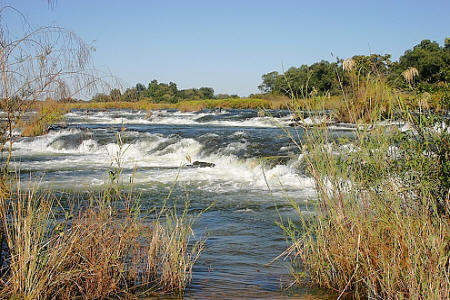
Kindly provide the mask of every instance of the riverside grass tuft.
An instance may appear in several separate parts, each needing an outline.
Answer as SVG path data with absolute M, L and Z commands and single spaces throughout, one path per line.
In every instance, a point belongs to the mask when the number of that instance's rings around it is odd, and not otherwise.
M 121 192 L 114 182 L 101 193 L 91 197 L 89 201 L 75 210 L 63 210 L 59 200 L 53 193 L 40 190 L 37 185 L 25 188 L 18 181 L 16 187 L 10 186 L 7 196 L 1 198 L 0 209 L 1 219 L 3 223 L 3 238 L 7 243 L 8 253 L 2 252 L 2 275 L 0 283 L 0 297 L 12 299 L 102 299 L 114 297 L 130 297 L 169 294 L 182 295 L 192 276 L 192 269 L 203 248 L 203 240 L 191 243 L 193 218 L 187 215 L 187 205 L 180 215 L 165 206 L 159 211 L 153 213 L 154 217 L 146 217 L 140 212 L 138 199 L 131 192 Z
M 335 291 L 337 298 L 347 297 L 361 299 L 448 299 L 450 294 L 450 134 L 448 118 L 434 112 L 411 108 L 399 95 L 386 86 L 384 78 L 377 75 L 369 75 L 363 80 L 357 79 L 351 91 L 345 91 L 347 110 L 339 112 L 358 124 L 354 138 L 337 138 L 323 125 L 305 129 L 305 141 L 297 146 L 302 148 L 309 175 L 315 179 L 318 199 L 312 214 L 304 214 L 297 205 L 298 219 L 281 220 L 280 225 L 292 243 L 284 254 L 292 255 L 294 266 L 300 267 L 293 274 L 296 283 L 308 283 Z M 403 121 L 401 125 L 382 126 L 379 121 L 387 119 L 393 120 L 395 116 Z M 411 129 L 402 132 L 399 127 Z
M 70 111 L 69 105 L 65 104 L 59 103 L 53 100 L 48 100 L 44 101 L 35 103 L 33 108 L 37 111 L 37 115 L 27 122 L 21 121 L 19 127 L 23 128 L 21 135 L 27 137 L 32 137 L 45 134 L 47 133 L 49 126 L 50 126 L 63 120 L 63 116 Z

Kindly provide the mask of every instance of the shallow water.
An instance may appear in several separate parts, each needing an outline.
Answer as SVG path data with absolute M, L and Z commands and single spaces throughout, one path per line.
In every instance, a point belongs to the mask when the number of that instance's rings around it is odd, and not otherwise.
M 194 214 L 209 208 L 196 222 L 194 228 L 196 237 L 207 238 L 205 249 L 194 268 L 192 285 L 185 295 L 186 299 L 296 299 L 327 298 L 323 293 L 306 288 L 284 289 L 289 283 L 289 262 L 283 260 L 271 261 L 285 250 L 287 245 L 281 231 L 275 223 L 281 217 L 296 217 L 289 201 L 296 203 L 306 212 L 315 199 L 314 182 L 305 175 L 301 162 L 301 152 L 286 135 L 287 130 L 300 141 L 303 133 L 301 129 L 295 130 L 287 126 L 291 117 L 289 111 L 270 111 L 272 117 L 259 117 L 256 110 L 205 111 L 197 113 L 184 113 L 176 111 L 156 111 L 149 115 L 144 111 L 119 110 L 99 111 L 77 110 L 66 115 L 67 127 L 50 131 L 46 136 L 31 138 L 19 138 L 14 145 L 13 167 L 21 170 L 23 183 L 32 177 L 41 181 L 44 186 L 59 191 L 81 191 L 101 189 L 110 180 L 109 169 L 114 171 L 119 159 L 123 172 L 123 182 L 134 181 L 136 190 L 141 194 L 141 201 L 143 209 L 161 205 L 161 201 L 172 191 L 170 201 L 182 205 L 186 200 L 190 200 L 190 210 Z M 216 167 L 192 168 L 185 166 L 195 161 L 214 163 Z M 336 135 L 348 135 L 348 129 L 342 128 L 335 131 Z M 284 156 L 274 160 L 273 156 Z

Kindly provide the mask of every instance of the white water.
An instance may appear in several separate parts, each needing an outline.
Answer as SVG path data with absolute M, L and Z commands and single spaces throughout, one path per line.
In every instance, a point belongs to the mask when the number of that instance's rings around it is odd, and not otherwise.
M 292 193 L 300 191 L 305 194 L 314 196 L 314 185 L 311 179 L 301 177 L 292 165 L 277 165 L 270 168 L 263 166 L 258 158 L 239 158 L 234 153 L 247 150 L 248 142 L 232 142 L 222 148 L 216 153 L 205 154 L 204 147 L 201 143 L 191 138 L 172 137 L 154 133 L 139 133 L 133 142 L 121 144 L 113 143 L 99 144 L 95 136 L 95 132 L 87 134 L 79 129 L 64 129 L 57 131 L 53 131 L 44 136 L 33 138 L 23 138 L 14 144 L 14 159 L 13 166 L 18 169 L 30 171 L 34 173 L 46 173 L 57 172 L 55 176 L 44 175 L 43 182 L 55 185 L 64 184 L 68 187 L 84 187 L 90 185 L 100 185 L 109 182 L 108 169 L 116 167 L 118 161 L 125 170 L 124 181 L 128 181 L 134 172 L 134 182 L 138 184 L 169 184 L 176 181 L 186 184 L 193 184 L 200 189 L 213 192 L 221 192 L 241 190 L 266 190 L 270 189 L 275 192 L 287 191 Z M 213 162 L 216 166 L 212 168 L 190 168 L 184 167 L 189 163 L 195 161 Z M 69 136 L 76 135 L 80 140 L 71 144 L 60 138 Z M 237 131 L 232 135 L 245 139 L 245 132 Z M 211 138 L 218 137 L 217 134 L 207 133 L 201 137 Z M 33 159 L 27 162 L 26 157 L 45 157 L 45 159 Z M 79 170 L 91 170 L 91 172 L 76 172 Z
M 208 113 L 182 112 L 169 112 L 164 110 L 148 112 L 144 111 L 129 112 L 129 111 L 112 112 L 108 111 L 93 111 L 88 113 L 72 112 L 65 115 L 68 120 L 76 120 L 81 123 L 100 124 L 155 124 L 178 125 L 231 126 L 260 127 L 270 127 L 274 128 L 287 125 L 293 117 L 291 115 L 276 119 L 268 116 L 251 118 L 244 120 L 222 120 L 198 121 L 200 118 L 213 115 L 218 116 L 226 114 L 227 111 Z

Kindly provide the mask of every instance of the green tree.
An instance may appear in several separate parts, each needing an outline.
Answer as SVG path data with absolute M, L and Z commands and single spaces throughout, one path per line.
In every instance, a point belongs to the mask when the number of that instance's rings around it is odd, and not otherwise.
M 279 75 L 279 73 L 275 71 L 262 75 L 262 84 L 258 86 L 258 88 L 261 92 L 266 93 L 272 93 L 276 92 L 276 82 L 277 78 Z
M 446 82 L 450 81 L 450 52 L 448 47 L 440 47 L 438 43 L 427 40 L 423 40 L 423 41 L 409 50 L 405 51 L 404 55 L 400 56 L 397 73 L 402 72 L 410 67 L 413 67 L 417 69 L 419 73 L 419 81 L 429 83 L 436 83 L 441 81 Z
M 389 54 L 382 55 L 378 54 L 372 54 L 370 55 L 361 55 L 353 56 L 352 59 L 355 63 L 356 72 L 362 76 L 365 76 L 370 73 L 382 75 L 388 75 L 392 63 L 390 59 L 391 55 Z
M 142 83 L 137 83 L 136 86 L 136 90 L 139 92 L 145 91 L 146 88 L 145 87 Z
M 201 87 L 199 90 L 199 92 L 201 99 L 210 99 L 214 98 L 214 89 L 209 87 Z
M 133 102 L 138 101 L 139 99 L 139 93 L 136 88 L 127 88 L 123 94 L 122 93 L 121 99 L 122 101 Z
M 111 101 L 117 102 L 121 100 L 121 93 L 119 89 L 112 89 L 109 96 L 110 96 Z
M 108 95 L 104 93 L 97 93 L 91 100 L 91 101 L 96 102 L 107 102 L 111 101 L 111 97 Z

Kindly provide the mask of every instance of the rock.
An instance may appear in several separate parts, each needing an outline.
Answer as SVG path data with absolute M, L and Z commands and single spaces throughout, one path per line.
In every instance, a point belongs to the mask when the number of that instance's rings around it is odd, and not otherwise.
M 67 123 L 61 122 L 63 123 L 59 123 L 53 124 L 47 127 L 46 133 L 47 132 L 53 130 L 57 130 L 66 129 L 68 127 Z
M 195 161 L 191 164 L 186 165 L 186 167 L 195 168 L 200 168 L 211 167 L 215 167 L 215 165 L 214 163 L 198 161 Z

